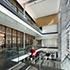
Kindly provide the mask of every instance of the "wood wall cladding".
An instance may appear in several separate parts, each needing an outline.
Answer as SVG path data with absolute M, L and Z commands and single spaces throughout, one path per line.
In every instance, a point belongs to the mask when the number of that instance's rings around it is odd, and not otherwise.
M 4 42 L 3 45 L 2 43 L 3 47 L 15 47 L 20 46 L 18 47 L 23 47 L 23 33 L 14 29 L 1 25 L 0 26 L 0 40 L 2 38 L 3 39 L 4 37 Z M 31 35 L 27 34 L 25 34 L 25 45 L 34 45 L 34 43 L 35 37 Z
M 35 24 L 38 26 L 42 26 L 54 24 L 58 23 L 58 14 L 54 14 L 52 15 L 47 16 L 38 18 L 35 19 Z
M 28 45 L 33 45 L 34 44 L 33 41 L 35 38 L 34 36 L 27 34 L 25 34 L 25 46 Z
M 0 26 L 0 40 L 1 38 L 4 39 L 4 43 L 0 45 L 3 45 L 3 47 L 15 47 L 20 46 L 18 47 L 23 47 L 23 33 L 14 29 L 1 25 Z
M 42 40 L 36 40 L 35 43 L 35 45 L 42 45 Z

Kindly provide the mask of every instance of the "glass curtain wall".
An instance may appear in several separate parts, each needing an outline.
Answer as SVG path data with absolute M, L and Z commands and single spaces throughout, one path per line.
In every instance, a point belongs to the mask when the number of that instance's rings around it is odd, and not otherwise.
M 6 27 L 2 25 L 0 25 L 0 53 L 1 55 L 0 56 L 2 59 L 11 57 L 14 58 L 12 56 L 18 55 L 17 52 L 18 54 L 18 50 L 22 49 L 23 49 L 23 33 L 14 29 L 12 29 L 8 27 Z M 19 49 L 18 48 L 19 46 Z M 21 51 L 19 51 L 19 52 L 20 52 Z
M 35 37 L 28 34 L 25 34 L 25 46 L 32 45 L 34 45 L 34 41 Z

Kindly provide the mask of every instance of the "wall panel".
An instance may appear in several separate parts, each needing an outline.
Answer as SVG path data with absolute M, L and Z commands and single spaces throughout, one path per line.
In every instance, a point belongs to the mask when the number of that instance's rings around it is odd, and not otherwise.
M 46 17 L 36 18 L 35 21 L 37 26 L 43 26 L 47 25 L 56 24 L 58 23 L 58 14 L 52 14 L 54 15 L 44 16 Z
M 0 25 L 0 39 L 1 41 L 1 37 L 2 39 L 3 40 L 4 38 L 4 43 L 1 42 L 0 40 L 0 42 L 1 43 L 3 44 L 1 44 L 0 45 L 0 46 L 5 47 L 14 47 L 18 46 L 23 47 L 23 33 L 16 30 L 12 29 L 8 27 L 6 27 L 2 25 Z M 3 36 L 1 36 L 1 35 L 2 35 Z

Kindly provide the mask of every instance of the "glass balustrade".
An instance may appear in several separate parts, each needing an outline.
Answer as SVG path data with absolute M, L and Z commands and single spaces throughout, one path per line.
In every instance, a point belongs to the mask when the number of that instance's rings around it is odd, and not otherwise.
M 29 45 L 31 46 L 25 46 L 25 50 L 22 45 L 22 47 L 19 46 L 15 47 L 16 46 L 12 47 L 7 46 L 6 48 L 4 47 L 0 47 L 1 48 L 0 51 L 0 55 L 1 53 L 0 57 L 3 59 L 8 59 L 6 58 L 13 59 L 14 59 L 24 55 L 28 54 L 29 51 L 30 53 L 30 49 L 31 49 L 33 45 Z M 43 46 L 34 46 L 34 47 L 36 50 L 42 47 Z

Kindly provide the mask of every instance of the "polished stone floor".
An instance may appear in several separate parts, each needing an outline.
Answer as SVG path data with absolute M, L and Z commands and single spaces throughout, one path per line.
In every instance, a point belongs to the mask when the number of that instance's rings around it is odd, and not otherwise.
M 30 66 L 30 68 L 28 70 L 40 70 L 41 69 L 41 70 L 61 70 L 61 69 L 57 69 L 57 68 L 51 68 L 52 67 L 42 66 L 39 68 L 39 65 L 35 65 L 35 64 L 32 65 L 32 64 L 22 64 L 12 70 L 26 70 Z M 24 66 L 22 67 L 22 66 Z M 31 65 L 31 66 L 30 65 Z M 21 67 L 20 66 L 21 66 Z
M 46 59 L 42 65 L 39 64 L 42 62 L 43 61 L 39 61 L 38 64 L 25 63 L 22 63 L 13 69 L 11 70 L 27 70 L 25 69 L 32 70 L 63 70 L 54 66 L 54 62 L 53 61 L 49 60 L 47 61 Z M 50 63 L 50 66 L 46 66 L 49 65 L 47 62 L 49 62 Z M 58 61 L 55 62 L 56 64 L 57 62 Z M 48 65 L 46 65 L 46 64 L 47 64 Z M 39 62 L 40 62 L 40 63 L 39 63 Z
M 5 70 L 17 64 L 18 62 L 13 62 L 12 59 L 18 57 L 18 55 L 15 55 L 15 54 L 13 55 L 13 54 L 9 55 L 10 53 L 0 53 L 0 70 Z M 13 55 L 12 57 L 11 55 Z
M 41 70 L 62 70 L 59 68 L 55 68 L 53 64 L 55 63 L 52 61 L 51 61 L 47 60 L 49 61 L 45 60 L 42 65 L 38 65 L 43 61 L 39 61 L 38 64 L 34 64 L 28 63 L 24 62 L 26 63 L 20 63 L 19 65 L 12 69 L 10 70 L 26 70 L 29 66 L 31 67 L 27 70 L 39 70 L 41 67 Z M 1 60 L 0 61 L 0 70 L 6 70 L 12 67 L 17 64 L 19 63 L 13 62 L 12 61 L 8 59 L 4 60 L 5 59 Z M 50 66 L 47 65 L 49 65 L 48 62 L 50 63 Z
M 61 67 L 61 65 L 59 61 L 49 60 L 44 60 L 43 64 L 41 65 L 49 67 L 58 68 L 60 69 Z
M 0 70 L 5 70 L 15 65 L 16 64 L 18 63 L 14 62 L 13 62 L 9 60 L 0 60 Z

